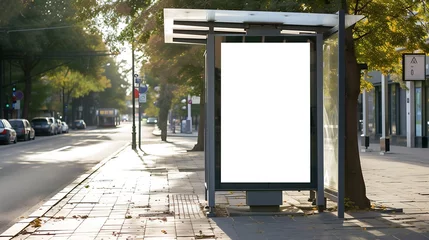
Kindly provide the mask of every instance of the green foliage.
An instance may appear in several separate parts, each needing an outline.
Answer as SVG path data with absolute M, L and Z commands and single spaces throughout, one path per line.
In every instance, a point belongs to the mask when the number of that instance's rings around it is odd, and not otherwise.
M 64 90 L 69 95 L 74 98 L 78 98 L 86 95 L 92 92 L 98 92 L 102 91 L 106 88 L 111 87 L 110 81 L 105 77 L 95 78 L 91 76 L 87 76 L 80 73 L 76 71 L 71 70 L 63 66 L 62 68 L 48 75 L 47 81 L 49 81 L 53 87 L 53 89 L 60 90 Z
M 27 1 L 7 0 L 1 0 L 2 13 L 0 15 L 0 28 L 5 27 L 9 24 L 9 20 L 23 9 Z
M 110 82 L 111 86 L 106 88 L 98 94 L 99 107 L 104 108 L 114 108 L 118 109 L 122 112 L 125 112 L 127 108 L 125 100 L 126 100 L 126 89 L 129 84 L 125 81 L 124 76 L 119 74 L 119 68 L 116 64 L 113 59 L 108 62 L 108 66 L 105 67 L 105 71 L 103 74 Z
M 48 101 L 53 92 L 52 85 L 48 82 L 42 79 L 36 79 L 33 84 L 32 93 L 31 92 L 32 97 L 32 101 L 30 103 L 30 109 L 29 114 L 30 118 L 35 117 L 38 115 L 40 109 L 41 110 L 47 109 L 47 108 L 46 104 L 51 101 Z M 24 98 L 25 100 L 25 95 Z
M 38 78 L 60 66 L 65 65 L 71 70 L 85 75 L 93 79 L 102 79 L 100 66 L 104 63 L 105 59 L 102 57 L 93 57 L 86 53 L 89 51 L 96 50 L 106 50 L 100 34 L 91 33 L 85 30 L 76 19 L 77 13 L 72 1 L 64 0 L 53 1 L 47 0 L 26 1 L 19 5 L 19 9 L 9 16 L 7 22 L 4 27 L 5 31 L 0 31 L 0 47 L 7 53 L 13 53 L 19 56 L 24 56 L 17 62 L 24 74 L 26 98 L 24 100 L 24 107 L 23 116 L 27 117 L 30 106 L 33 81 Z M 96 84 L 83 85 L 89 82 L 85 82 L 79 86 L 83 89 L 74 89 L 75 93 L 84 92 L 88 89 L 98 88 Z
M 428 53 L 429 47 L 426 41 L 428 33 L 426 6 L 424 1 L 404 0 L 375 0 L 368 3 L 365 1 L 350 1 L 350 5 L 351 13 L 360 14 L 366 16 L 366 19 L 358 23 L 354 28 L 356 52 L 359 61 L 367 63 L 370 70 L 379 70 L 386 74 L 396 74 L 401 75 L 402 65 L 401 66 L 402 53 L 420 50 Z

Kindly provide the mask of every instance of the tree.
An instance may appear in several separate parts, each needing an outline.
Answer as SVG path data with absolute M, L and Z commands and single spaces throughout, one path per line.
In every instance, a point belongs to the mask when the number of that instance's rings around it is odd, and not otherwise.
M 43 0 L 41 1 L 25 1 L 25 3 L 20 9 L 19 13 L 9 17 L 9 22 L 7 30 L 1 33 L 0 44 L 4 50 L 10 52 L 15 55 L 20 59 L 17 65 L 24 73 L 23 82 L 25 83 L 24 94 L 26 97 L 24 98 L 23 117 L 27 119 L 31 100 L 32 86 L 33 79 L 40 77 L 45 73 L 58 67 L 63 65 L 67 65 L 72 69 L 78 70 L 83 73 L 95 76 L 99 73 L 98 66 L 102 61 L 102 59 L 83 55 L 81 54 L 79 61 L 75 61 L 77 57 L 73 52 L 78 51 L 84 52 L 97 49 L 104 50 L 100 35 L 92 35 L 82 29 L 74 19 L 75 17 L 75 10 L 69 1 L 64 0 L 58 1 L 53 1 Z
M 58 91 L 61 91 L 63 95 L 63 115 L 65 115 L 67 111 L 66 112 L 65 106 L 70 104 L 72 98 L 77 98 L 82 97 L 87 95 L 91 92 L 100 92 L 106 89 L 111 87 L 110 81 L 105 77 L 94 78 L 94 77 L 86 75 L 86 76 L 77 71 L 72 70 L 66 67 L 62 67 L 56 71 L 49 74 L 46 80 L 49 81 L 51 86 Z
M 110 81 L 111 87 L 107 87 L 102 91 L 98 93 L 99 103 L 99 107 L 108 108 L 114 108 L 118 109 L 122 112 L 125 112 L 127 107 L 125 102 L 126 98 L 126 88 L 130 85 L 124 80 L 125 76 L 119 74 L 119 65 L 118 67 L 112 58 L 105 67 L 105 71 L 102 75 L 106 77 Z
M 161 140 L 163 141 L 167 141 L 167 129 L 168 113 L 171 107 L 173 86 L 172 86 L 165 82 L 162 82 L 160 86 L 160 94 L 158 99 L 157 104 L 159 108 L 158 122 L 157 124 L 161 131 Z
M 189 91 L 185 94 L 181 91 L 175 91 L 171 93 L 177 93 L 176 98 L 180 98 L 184 95 L 191 93 L 199 95 L 204 87 L 204 82 L 202 76 L 204 72 L 204 67 L 203 48 L 177 45 L 168 45 L 164 44 L 164 39 L 163 34 L 153 34 L 144 48 L 144 52 L 150 57 L 149 62 L 144 67 L 149 75 L 156 76 L 156 79 L 163 79 L 158 83 L 160 84 L 167 83 L 172 90 L 183 89 L 178 86 L 187 86 L 184 88 Z M 203 128 L 200 128 L 200 133 L 198 139 L 197 145 L 194 149 L 202 150 L 204 146 L 204 139 Z M 160 117 L 159 121 L 161 126 L 163 120 L 167 121 L 167 118 Z M 167 95 L 160 94 L 159 99 L 161 99 L 165 96 L 171 97 Z M 204 126 L 204 122 L 200 120 L 200 126 Z M 169 109 L 171 106 L 171 100 L 169 100 Z M 160 108 L 160 114 L 162 114 L 162 110 Z M 161 133 L 163 133 L 163 129 L 161 127 Z M 190 89 L 194 86 L 194 90 Z M 164 69 L 170 69 L 167 71 Z

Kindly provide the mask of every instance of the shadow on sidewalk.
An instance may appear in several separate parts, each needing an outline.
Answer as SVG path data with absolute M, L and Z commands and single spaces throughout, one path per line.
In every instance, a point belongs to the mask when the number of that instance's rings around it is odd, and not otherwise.
M 393 215 L 387 215 L 375 212 L 348 213 L 345 219 L 338 219 L 334 213 L 327 212 L 309 216 L 265 216 L 231 217 L 225 218 L 221 217 L 211 218 L 214 222 L 226 236 L 231 239 L 363 239 L 428 239 L 429 233 L 423 231 L 418 228 L 405 223 L 400 222 L 401 216 Z

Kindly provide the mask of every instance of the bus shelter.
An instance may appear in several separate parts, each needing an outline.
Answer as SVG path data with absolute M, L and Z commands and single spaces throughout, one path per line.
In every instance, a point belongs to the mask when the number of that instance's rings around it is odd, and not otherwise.
M 345 107 L 345 29 L 364 18 L 359 15 L 347 15 L 342 11 L 332 14 L 286 12 L 246 11 L 187 9 L 164 9 L 164 31 L 166 43 L 189 44 L 202 44 L 206 46 L 205 65 L 206 122 L 205 129 L 205 173 L 206 195 L 210 216 L 214 214 L 216 191 L 246 191 L 246 202 L 250 207 L 282 205 L 282 190 L 309 190 L 316 195 L 316 206 L 322 211 L 325 207 L 325 198 L 330 198 L 338 203 L 338 217 L 344 218 Z

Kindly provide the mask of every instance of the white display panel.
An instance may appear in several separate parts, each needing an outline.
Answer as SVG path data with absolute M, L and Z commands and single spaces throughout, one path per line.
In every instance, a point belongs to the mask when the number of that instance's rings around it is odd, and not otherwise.
M 310 183 L 311 178 L 310 109 L 310 43 L 222 43 L 221 48 L 221 183 Z

